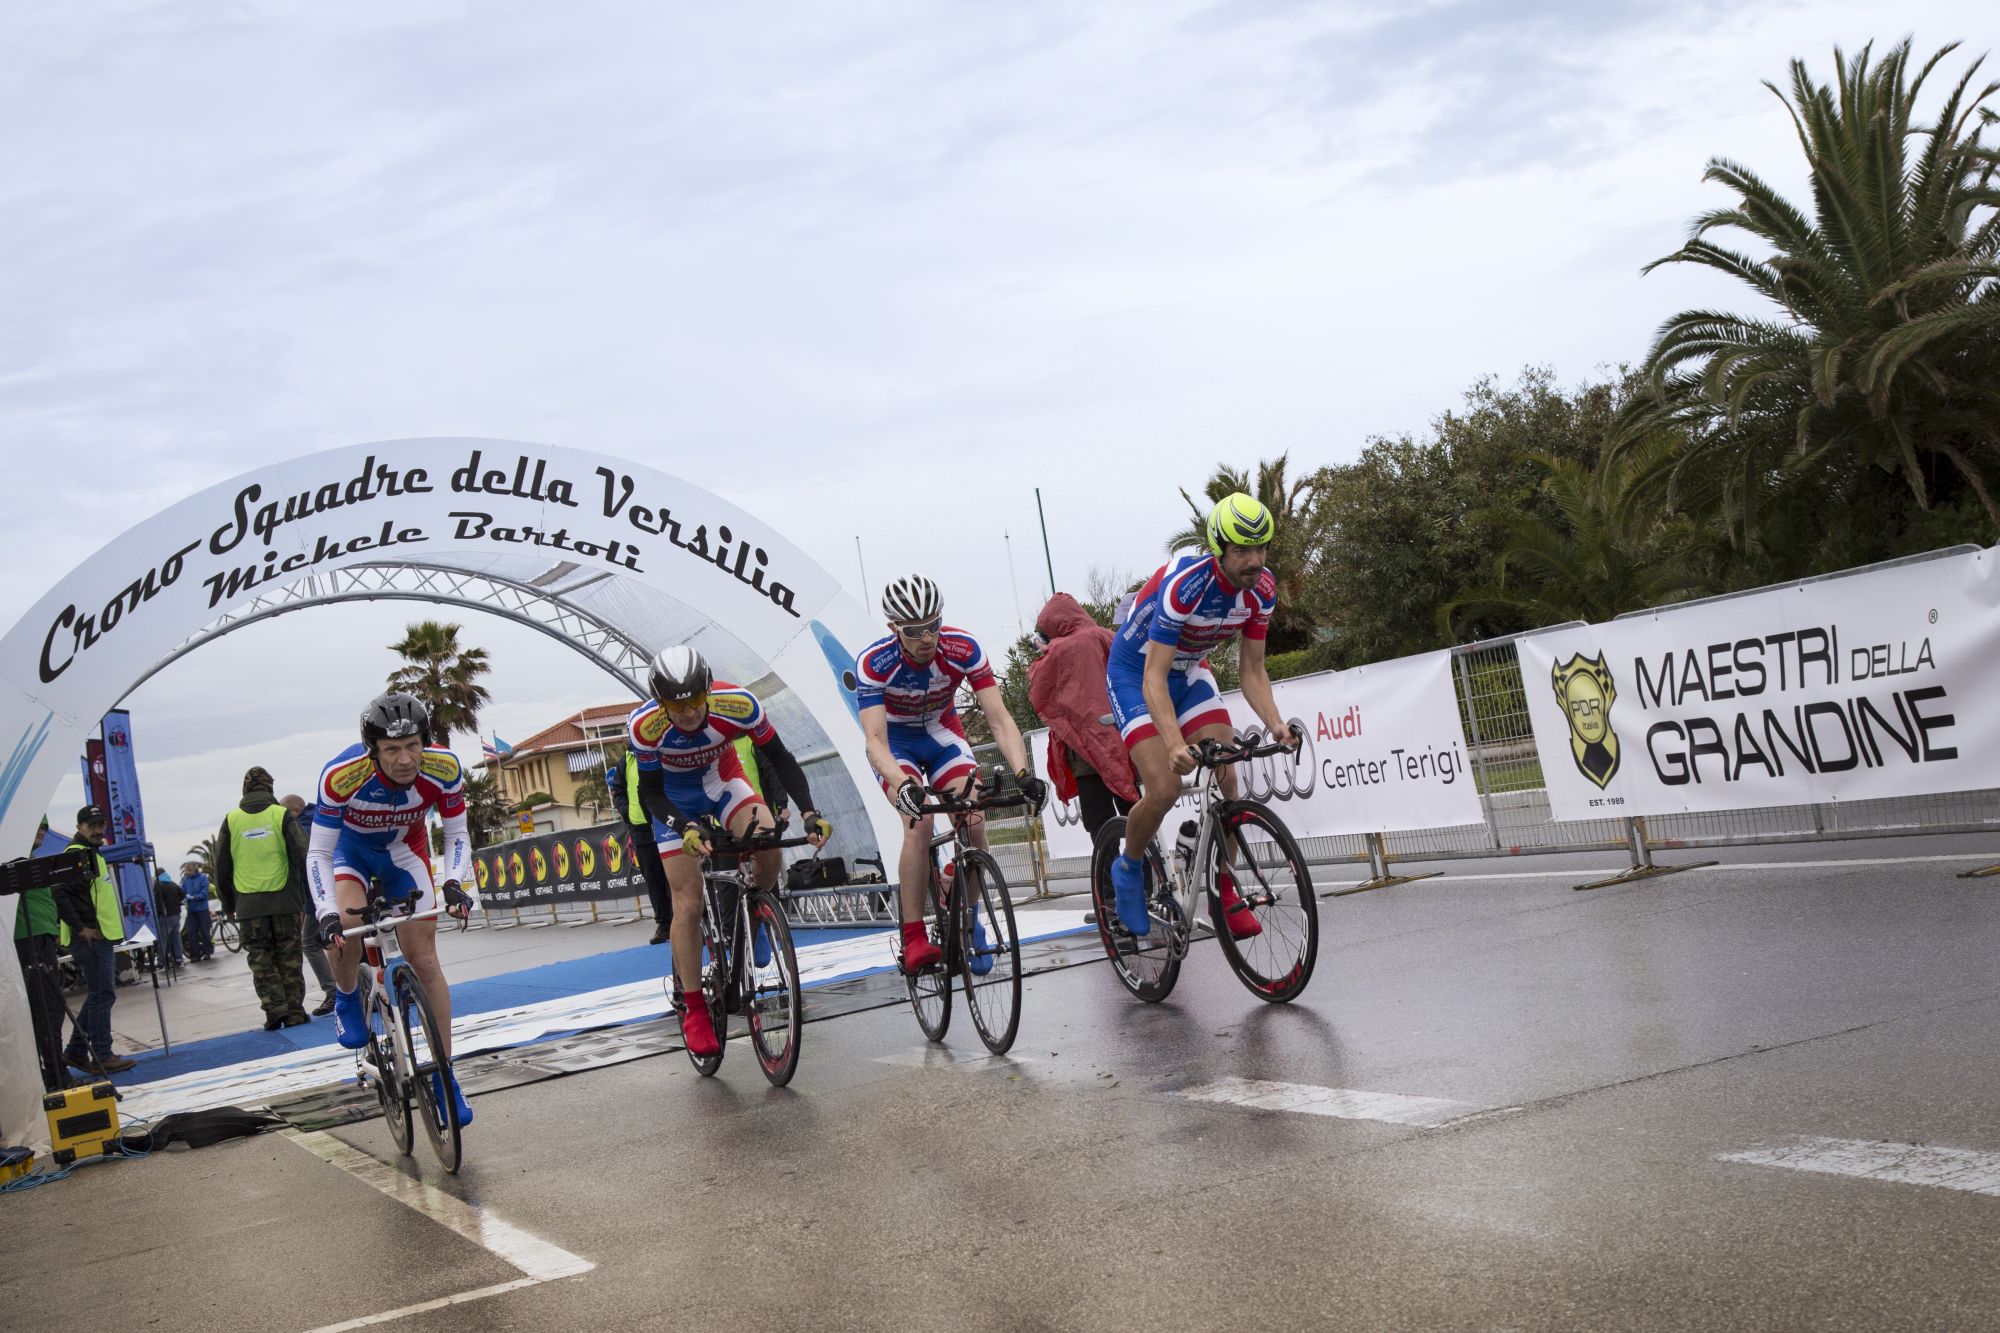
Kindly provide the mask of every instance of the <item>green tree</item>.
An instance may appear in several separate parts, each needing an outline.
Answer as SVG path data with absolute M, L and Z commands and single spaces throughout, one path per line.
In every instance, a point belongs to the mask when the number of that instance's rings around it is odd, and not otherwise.
M 575 777 L 574 806 L 580 816 L 588 807 L 593 811 L 592 819 L 599 819 L 607 810 L 615 813 L 623 792 L 614 792 L 607 783 L 603 766 L 594 766 Z M 603 747 L 604 764 L 614 769 L 622 762 L 624 747 L 614 743 Z
M 1851 61 L 1836 48 L 1834 84 L 1815 83 L 1803 61 L 1792 62 L 1790 95 L 1767 83 L 1791 115 L 1810 173 L 1811 211 L 1787 200 L 1747 166 L 1712 158 L 1703 177 L 1733 191 L 1733 203 L 1698 216 L 1683 247 L 1646 267 L 1691 263 L 1728 274 L 1763 299 L 1760 314 L 1688 309 L 1664 323 L 1645 362 L 1651 392 L 1634 400 L 1622 420 L 1618 448 L 1630 451 L 1665 427 L 1684 441 L 1656 479 L 1681 501 L 1714 512 L 1737 549 L 1753 548 L 1769 503 L 1799 496 L 1796 473 L 1820 472 L 1802 503 L 1835 505 L 1864 519 L 1828 535 L 1854 544 L 1823 557 L 1835 564 L 1880 557 L 1941 530 L 1913 515 L 1938 505 L 1959 516 L 1960 536 L 2000 532 L 1993 482 L 2000 469 L 2000 193 L 1993 182 L 2000 155 L 1981 136 L 1997 119 L 1986 105 L 2000 82 L 1971 91 L 1981 60 L 1972 62 L 1928 122 L 1917 107 L 1924 84 L 1955 46 L 1946 46 L 1913 72 L 1907 40 L 1874 64 L 1868 47 Z M 1711 239 L 1726 232 L 1743 233 L 1767 253 L 1747 253 Z
M 1311 646 L 1302 660 L 1286 653 L 1288 671 L 1317 670 L 1391 658 L 1448 646 L 1452 639 L 1439 625 L 1439 608 L 1492 581 L 1494 563 L 1513 536 L 1513 515 L 1553 524 L 1562 517 L 1555 498 L 1541 487 L 1553 459 L 1595 465 L 1626 389 L 1620 381 L 1593 382 L 1565 392 L 1547 369 L 1529 368 L 1511 388 L 1483 378 L 1465 393 L 1462 408 L 1436 417 L 1426 437 L 1373 438 L 1353 464 L 1322 469 L 1312 476 L 1311 533 L 1320 550 L 1299 602 L 1308 623 L 1324 628 L 1331 640 Z M 1517 609 L 1485 605 L 1460 617 L 1459 629 L 1469 637 L 1489 637 L 1526 627 Z
M 448 748 L 452 733 L 477 734 L 477 714 L 490 700 L 489 692 L 478 680 L 491 670 L 484 648 L 460 646 L 458 637 L 461 626 L 433 621 L 410 623 L 402 640 L 390 646 L 407 664 L 388 675 L 388 688 L 412 693 L 426 706 L 431 718 L 432 744 Z
M 1288 478 L 1289 455 L 1258 463 L 1253 480 L 1250 474 L 1220 463 L 1202 489 L 1208 503 L 1200 503 L 1182 489 L 1191 511 L 1188 524 L 1165 541 L 1167 553 L 1206 549 L 1206 516 L 1214 503 L 1237 491 L 1254 496 L 1271 511 L 1277 528 L 1266 561 L 1277 583 L 1278 606 L 1269 634 L 1270 651 L 1281 652 L 1305 647 L 1312 642 L 1312 623 L 1301 607 L 1302 594 L 1312 579 L 1319 559 L 1312 510 L 1315 495 L 1311 478 Z

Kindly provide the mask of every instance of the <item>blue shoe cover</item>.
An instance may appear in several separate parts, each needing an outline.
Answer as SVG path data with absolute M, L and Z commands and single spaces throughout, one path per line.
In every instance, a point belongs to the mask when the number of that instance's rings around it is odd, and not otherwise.
M 1115 906 L 1121 924 L 1134 936 L 1144 936 L 1149 933 L 1151 922 L 1145 899 L 1145 872 L 1141 863 L 1122 854 L 1112 862 L 1111 877 L 1115 893 Z

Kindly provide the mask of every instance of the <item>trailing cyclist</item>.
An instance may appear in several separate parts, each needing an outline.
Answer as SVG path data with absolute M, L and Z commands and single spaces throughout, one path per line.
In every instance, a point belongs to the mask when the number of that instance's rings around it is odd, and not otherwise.
M 1025 745 L 1006 706 L 986 652 L 967 632 L 943 625 L 941 595 L 932 580 L 914 575 L 896 580 L 884 591 L 881 606 L 892 634 L 864 648 L 856 661 L 856 700 L 872 767 L 907 825 L 898 865 L 904 969 L 913 974 L 939 961 L 941 951 L 927 938 L 923 918 L 933 817 L 924 813 L 925 787 L 963 797 L 978 774 L 978 765 L 953 702 L 961 684 L 968 684 L 1008 765 L 1036 811 L 1046 798 L 1046 784 L 1030 772 Z M 968 832 L 976 846 L 987 849 L 982 817 L 968 818 Z M 987 947 L 981 923 L 975 918 L 976 943 L 982 951 Z M 991 959 L 982 957 L 981 971 L 991 968 Z
M 475 901 L 465 887 L 472 868 L 462 764 L 451 751 L 430 746 L 430 721 L 424 704 L 408 693 L 388 692 L 371 701 L 361 714 L 361 742 L 342 751 L 323 768 L 306 862 L 307 882 L 319 928 L 334 970 L 336 1035 L 343 1048 L 360 1049 L 369 1044 L 366 1020 L 357 987 L 361 948 L 343 938 L 341 931 L 360 922 L 371 878 L 391 901 L 408 901 L 413 912 L 429 911 L 439 895 L 448 914 L 464 921 Z M 434 918 L 402 926 L 399 937 L 405 958 L 430 999 L 448 1056 L 452 1000 L 436 953 Z M 435 808 L 443 823 L 443 879 L 434 883 L 426 815 Z M 454 1079 L 448 1093 L 460 1126 L 471 1124 L 472 1111 Z M 435 1074 L 437 1102 L 445 1103 L 444 1080 Z
M 721 1050 L 701 985 L 701 950 L 703 821 L 714 819 L 738 839 L 777 827 L 769 808 L 747 779 L 734 742 L 746 736 L 802 814 L 803 831 L 815 848 L 831 837 L 832 825 L 817 813 L 802 767 L 778 735 L 759 700 L 746 689 L 715 680 L 703 656 L 688 646 L 662 648 L 648 670 L 651 699 L 633 711 L 628 722 L 629 749 L 637 761 L 640 800 L 648 814 L 672 897 L 671 946 L 677 987 L 681 998 L 683 1037 L 690 1053 L 708 1058 Z M 755 853 L 755 882 L 760 889 L 771 889 L 780 874 L 780 852 L 769 849 Z M 769 946 L 760 933 L 756 941 L 759 967 Z
M 1177 557 L 1142 585 L 1112 647 L 1106 670 L 1114 720 L 1137 770 L 1142 796 L 1128 814 L 1124 852 L 1111 863 L 1118 921 L 1132 936 L 1150 932 L 1143 860 L 1145 850 L 1180 793 L 1181 778 L 1197 767 L 1195 746 L 1204 740 L 1231 741 L 1235 733 L 1207 662 L 1208 655 L 1240 636 L 1239 672 L 1242 695 L 1276 740 L 1290 732 L 1294 753 L 1303 740 L 1278 712 L 1265 662 L 1265 642 L 1276 601 L 1275 578 L 1265 564 L 1276 524 L 1266 505 L 1239 491 L 1215 503 L 1206 521 L 1207 551 Z M 1258 935 L 1262 929 L 1225 869 L 1219 887 L 1227 929 L 1235 940 Z M 1218 774 L 1227 798 L 1238 799 L 1237 778 L 1232 768 Z

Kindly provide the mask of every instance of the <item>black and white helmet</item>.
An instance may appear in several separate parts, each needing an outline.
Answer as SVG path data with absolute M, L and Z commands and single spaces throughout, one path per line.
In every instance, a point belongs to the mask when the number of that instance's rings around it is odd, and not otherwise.
M 941 614 L 941 596 L 935 584 L 924 576 L 913 575 L 895 580 L 886 587 L 882 597 L 881 607 L 886 619 L 895 624 L 922 623 L 938 619 Z
M 648 682 L 653 697 L 663 704 L 681 702 L 705 696 L 709 691 L 713 678 L 710 668 L 700 653 L 684 644 L 660 649 L 650 664 Z
M 369 703 L 361 714 L 361 735 L 365 746 L 372 752 L 376 743 L 384 739 L 397 739 L 419 735 L 427 747 L 431 742 L 430 721 L 426 707 L 414 695 L 399 691 L 392 691 L 380 695 Z

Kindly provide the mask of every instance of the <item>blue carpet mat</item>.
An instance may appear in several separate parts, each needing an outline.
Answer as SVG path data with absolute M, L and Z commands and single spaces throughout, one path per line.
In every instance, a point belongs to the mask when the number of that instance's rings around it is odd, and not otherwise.
M 604 954 L 549 964 L 476 980 L 454 982 L 451 991 L 455 1016 L 485 1013 L 662 977 L 668 966 L 668 946 L 639 946 Z M 171 1056 L 153 1052 L 135 1055 L 136 1067 L 117 1077 L 118 1084 L 138 1084 L 293 1051 L 326 1046 L 334 1043 L 334 1021 L 331 1014 L 302 1026 L 267 1032 L 260 1029 L 174 1045 Z M 814 929 L 797 935 L 799 945 L 830 943 L 880 931 L 876 929 Z M 309 998 L 315 1003 L 316 988 L 309 988 Z

